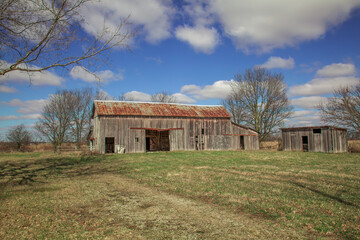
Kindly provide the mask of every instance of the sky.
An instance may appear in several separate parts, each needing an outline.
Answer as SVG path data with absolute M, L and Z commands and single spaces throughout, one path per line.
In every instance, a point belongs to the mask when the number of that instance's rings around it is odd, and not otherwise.
M 42 108 L 51 94 L 60 89 L 78 89 L 86 87 L 96 88 L 113 97 L 123 96 L 140 101 L 149 101 L 152 94 L 166 92 L 174 96 L 180 104 L 219 105 L 231 90 L 229 84 L 234 78 L 235 74 L 243 73 L 245 69 L 261 66 L 275 73 L 282 73 L 286 84 L 288 97 L 295 110 L 293 117 L 285 122 L 286 126 L 313 126 L 323 124 L 315 106 L 331 95 L 334 89 L 343 86 L 351 86 L 359 82 L 360 56 L 360 0 L 305 0 L 299 1 L 277 0 L 185 0 L 181 1 L 159 0 L 103 0 L 85 5 L 80 12 L 86 21 L 82 25 L 83 34 L 93 36 L 102 29 L 104 23 L 111 27 L 119 24 L 120 19 L 130 16 L 131 28 L 137 29 L 138 35 L 128 42 L 131 51 L 116 48 L 110 52 L 106 64 L 102 63 L 85 70 L 75 66 L 65 69 L 52 69 L 38 73 L 31 74 L 31 82 L 27 73 L 13 72 L 5 76 L 0 76 L 0 134 L 4 135 L 11 127 L 21 124 L 32 126 L 40 116 Z M 94 72 L 103 79 L 100 82 L 86 71 Z

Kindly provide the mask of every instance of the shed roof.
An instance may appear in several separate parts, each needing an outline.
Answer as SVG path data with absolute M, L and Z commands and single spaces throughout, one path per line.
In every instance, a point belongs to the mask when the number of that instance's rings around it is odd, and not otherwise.
M 342 130 L 346 131 L 348 129 L 334 126 L 302 126 L 304 127 L 299 127 L 285 128 L 281 128 L 282 132 L 284 129 L 285 131 L 290 130 L 296 131 L 297 130 L 315 129 L 333 129 Z
M 94 100 L 94 110 L 98 115 L 103 116 L 136 116 L 159 117 L 175 117 L 198 118 L 225 118 L 230 119 L 231 116 L 223 106 L 215 105 L 211 106 L 199 105 L 188 105 L 184 104 L 164 103 L 158 103 L 123 101 L 106 101 Z

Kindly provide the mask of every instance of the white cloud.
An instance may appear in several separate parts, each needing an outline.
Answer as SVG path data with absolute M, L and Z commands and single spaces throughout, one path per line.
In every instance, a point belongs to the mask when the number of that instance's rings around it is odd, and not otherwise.
M 317 71 L 316 75 L 319 78 L 315 78 L 305 84 L 301 85 L 294 86 L 289 89 L 289 96 L 301 96 L 322 95 L 329 94 L 333 93 L 334 89 L 337 89 L 341 87 L 352 86 L 359 84 L 360 81 L 359 78 L 355 77 L 356 71 L 354 64 L 350 64 L 334 63 L 326 66 Z
M 174 8 L 171 6 L 169 1 L 157 0 L 149 0 L 145 1 L 141 0 L 119 0 L 115 1 L 111 0 L 104 0 L 100 1 L 93 1 L 87 4 L 87 7 L 82 10 L 82 15 L 84 15 L 86 24 L 83 24 L 84 29 L 89 33 L 95 36 L 103 30 L 104 22 L 113 31 L 120 23 L 121 19 L 124 19 L 130 16 L 130 21 L 133 25 L 142 27 L 146 40 L 152 43 L 155 43 L 168 38 L 171 36 L 171 19 L 175 12 Z
M 309 97 L 303 97 L 295 99 L 291 99 L 290 101 L 291 105 L 305 109 L 315 109 L 317 105 L 318 105 L 321 103 L 326 101 L 326 99 L 325 97 L 315 96 L 311 96 Z
M 299 115 L 292 118 L 291 119 L 287 119 L 286 122 L 287 127 L 292 127 L 311 126 L 316 126 L 321 125 L 321 117 L 319 113 L 317 112 L 312 113 L 314 114 L 301 115 L 301 111 L 299 114 Z
M 175 32 L 176 37 L 180 40 L 186 42 L 192 46 L 195 50 L 195 51 L 202 52 L 207 54 L 211 54 L 219 43 L 219 35 L 216 29 L 214 28 L 209 28 L 201 26 L 192 27 L 186 26 L 181 26 L 176 29 Z
M 0 121 L 16 120 L 23 119 L 21 120 L 28 119 L 38 119 L 42 117 L 42 115 L 40 114 L 29 114 L 27 115 L 23 115 L 17 116 L 13 115 L 5 116 L 0 116 Z
M 30 83 L 35 86 L 44 85 L 61 86 L 62 82 L 66 81 L 61 77 L 57 76 L 56 74 L 49 71 L 35 72 L 13 71 L 10 72 L 8 72 L 5 76 L 1 76 L 0 79 L 0 83 L 15 82 L 23 82 Z M 37 68 L 34 66 L 27 66 L 23 64 L 18 65 L 23 68 L 33 69 Z M 10 65 L 10 64 L 4 61 L 0 60 L 0 65 L 1 65 L 6 68 L 6 67 Z
M 296 118 L 303 117 L 311 115 L 316 114 L 316 111 L 306 110 L 301 110 L 297 111 L 294 111 L 293 116 L 291 117 Z
M 335 64 L 328 65 L 317 71 L 316 75 L 320 77 L 330 77 L 347 76 L 351 75 L 351 76 L 355 75 L 356 72 L 354 64 L 349 64 L 337 63 L 333 63 Z
M 151 101 L 151 95 L 150 95 L 146 93 L 135 91 L 130 91 L 132 92 L 125 93 L 124 96 L 125 98 L 130 100 L 133 101 L 144 101 L 146 102 Z
M 171 95 L 176 99 L 177 104 L 178 103 L 194 103 L 197 101 L 188 96 L 184 94 L 180 93 L 176 93 Z
M 42 112 L 43 107 L 46 103 L 46 101 L 45 99 L 35 100 L 31 100 L 23 101 L 18 99 L 14 99 L 9 102 L 2 102 L 2 104 L 8 105 L 14 107 L 18 107 L 18 108 L 16 112 L 23 114 L 33 114 Z
M 263 64 L 259 66 L 262 67 L 269 69 L 278 68 L 286 69 L 290 69 L 294 68 L 295 64 L 295 63 L 294 59 L 290 57 L 287 59 L 279 57 L 271 57 Z
M 195 85 L 186 85 L 181 88 L 181 93 L 188 94 L 193 96 L 197 99 L 203 99 L 218 98 L 223 99 L 228 96 L 228 94 L 232 91 L 231 84 L 234 80 L 229 81 L 225 80 L 215 81 L 213 85 L 207 85 L 203 87 L 202 87 Z
M 17 118 L 19 117 L 12 115 L 8 115 L 10 116 L 0 116 L 0 121 L 15 120 L 19 119 Z
M 261 0 L 243 1 L 232 1 L 214 0 L 209 2 L 211 13 L 216 15 L 225 32 L 234 42 L 236 46 L 246 52 L 256 51 L 261 53 L 268 52 L 275 48 L 280 48 L 289 46 L 293 46 L 301 42 L 309 40 L 317 39 L 324 35 L 329 28 L 340 24 L 348 18 L 352 10 L 360 5 L 359 1 L 327 0 L 318 0 L 286 1 L 282 0 L 268 1 Z
M 97 82 L 97 83 L 104 82 L 106 83 L 113 80 L 122 80 L 123 76 L 119 73 L 120 74 L 115 74 L 115 73 L 109 70 L 100 71 L 96 72 L 93 73 L 88 70 L 85 68 L 78 66 L 74 66 L 70 72 L 71 77 L 74 79 L 79 79 L 86 82 L 92 83 Z
M 23 119 L 38 119 L 42 118 L 42 115 L 40 114 L 30 114 L 26 115 L 22 115 L 18 118 Z
M 7 93 L 13 93 L 17 92 L 17 88 L 16 90 L 15 88 L 2 85 L 0 85 L 0 92 Z
M 332 93 L 335 89 L 342 87 L 351 86 L 355 85 L 359 83 L 359 79 L 355 77 L 336 77 L 332 78 L 316 78 L 305 84 L 301 85 L 294 86 L 289 89 L 289 95 L 292 96 L 300 96 L 323 95 Z

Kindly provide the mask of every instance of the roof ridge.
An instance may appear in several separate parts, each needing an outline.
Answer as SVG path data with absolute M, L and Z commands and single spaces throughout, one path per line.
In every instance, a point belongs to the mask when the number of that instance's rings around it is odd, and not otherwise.
M 219 107 L 219 106 L 223 107 L 225 106 L 218 104 L 220 105 L 205 105 L 195 104 L 177 103 L 172 103 L 156 102 L 138 101 L 131 101 L 113 100 L 94 100 L 94 102 L 115 102 L 132 103 L 140 103 L 155 104 L 159 104 L 176 105 L 194 106 L 199 106 L 210 107 L 214 106 Z

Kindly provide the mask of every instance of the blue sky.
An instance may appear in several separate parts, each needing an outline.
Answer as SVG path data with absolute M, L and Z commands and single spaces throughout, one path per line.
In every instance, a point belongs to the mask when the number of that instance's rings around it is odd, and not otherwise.
M 293 118 L 287 121 L 287 126 L 321 125 L 319 115 L 314 108 L 323 98 L 330 95 L 334 88 L 346 85 L 353 85 L 359 82 L 360 56 L 360 0 L 310 0 L 296 1 L 276 0 L 272 1 L 262 0 L 239 1 L 235 0 L 198 0 L 188 1 L 146 0 L 104 0 L 84 6 L 82 13 L 88 24 L 83 26 L 84 34 L 91 35 L 100 30 L 101 26 L 104 21 L 111 26 L 116 26 L 120 18 L 129 16 L 133 27 L 139 29 L 139 35 L 130 42 L 131 52 L 118 49 L 111 51 L 107 63 L 87 69 L 102 77 L 103 81 L 99 87 L 98 81 L 81 69 L 71 67 L 67 69 L 54 69 L 41 73 L 32 74 L 30 83 L 28 74 L 14 73 L 0 77 L 0 133 L 6 132 L 9 127 L 23 123 L 28 126 L 35 123 L 47 98 L 58 89 L 70 89 L 86 87 L 97 87 L 111 96 L 116 97 L 122 94 L 135 100 L 148 101 L 151 94 L 164 91 L 174 95 L 178 102 L 193 104 L 219 104 L 230 90 L 229 84 L 236 73 L 243 73 L 245 69 L 260 66 L 267 67 L 270 71 L 283 73 L 288 89 L 288 96 L 296 110 Z

